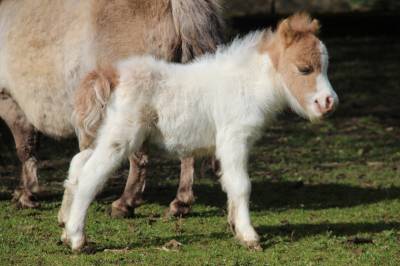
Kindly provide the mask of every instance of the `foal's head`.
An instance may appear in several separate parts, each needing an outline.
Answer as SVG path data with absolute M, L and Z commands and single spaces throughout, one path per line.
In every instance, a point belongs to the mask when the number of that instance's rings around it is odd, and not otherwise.
M 318 39 L 317 34 L 320 26 L 317 20 L 312 20 L 308 14 L 296 14 L 282 21 L 279 25 L 273 37 L 266 36 L 261 47 L 261 51 L 267 51 L 289 98 L 290 105 L 295 111 L 311 120 L 317 120 L 332 112 L 338 103 L 338 97 L 332 88 L 327 76 L 328 62 L 328 54 L 325 45 Z

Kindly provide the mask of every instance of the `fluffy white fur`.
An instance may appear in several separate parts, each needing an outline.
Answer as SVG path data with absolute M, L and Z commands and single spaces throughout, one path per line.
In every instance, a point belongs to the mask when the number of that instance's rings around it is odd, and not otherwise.
M 79 249 L 85 241 L 83 232 L 87 208 L 97 193 L 121 160 L 139 149 L 145 139 L 164 147 L 169 152 L 180 157 L 214 152 L 220 161 L 222 173 L 221 180 L 222 186 L 228 197 L 229 222 L 235 229 L 236 237 L 250 247 L 258 247 L 259 238 L 251 224 L 249 213 L 249 201 L 251 186 L 247 171 L 247 161 L 250 148 L 260 135 L 264 126 L 273 121 L 277 114 L 287 106 L 297 101 L 285 88 L 284 83 L 274 68 L 267 52 L 261 53 L 258 48 L 263 36 L 263 32 L 255 32 L 235 41 L 229 46 L 219 48 L 215 55 L 206 55 L 187 65 L 174 64 L 158 61 L 151 57 L 133 57 L 119 63 L 117 67 L 120 78 L 120 83 L 109 104 L 105 123 L 100 132 L 95 149 L 89 158 L 78 154 L 72 162 L 68 184 L 74 186 L 74 196 L 64 235 L 71 243 L 72 249 Z M 86 163 L 76 162 L 80 157 L 87 159 Z M 77 177 L 78 183 L 73 182 Z

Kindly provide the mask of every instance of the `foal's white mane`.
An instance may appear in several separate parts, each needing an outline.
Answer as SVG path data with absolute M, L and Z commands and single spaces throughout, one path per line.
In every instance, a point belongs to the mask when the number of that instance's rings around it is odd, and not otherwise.
M 243 36 L 238 36 L 233 39 L 233 41 L 228 44 L 220 45 L 214 54 L 206 54 L 202 56 L 196 58 L 193 62 L 197 62 L 213 58 L 217 60 L 224 60 L 228 59 L 229 60 L 233 59 L 239 61 L 244 60 L 248 57 L 250 53 L 254 53 L 257 49 L 261 41 L 262 41 L 266 34 L 268 39 L 272 38 L 274 35 L 271 30 L 258 30 L 249 33 Z

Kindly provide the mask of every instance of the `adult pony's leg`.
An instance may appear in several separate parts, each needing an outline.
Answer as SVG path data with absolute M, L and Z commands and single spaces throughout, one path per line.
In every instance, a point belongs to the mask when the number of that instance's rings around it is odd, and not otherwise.
M 193 180 L 195 175 L 194 170 L 194 162 L 195 162 L 193 157 L 181 158 L 181 173 L 180 177 L 179 186 L 176 197 L 170 204 L 168 214 L 175 216 L 179 216 L 188 214 L 194 201 L 194 196 L 192 188 L 193 184 Z
M 126 217 L 134 215 L 134 208 L 138 206 L 143 202 L 142 195 L 145 185 L 146 170 L 146 166 L 148 162 L 148 155 L 142 151 L 137 153 L 129 158 L 130 164 L 130 168 L 129 173 L 125 187 L 124 191 L 120 198 L 112 203 L 111 212 L 111 217 Z
M 114 217 L 127 217 L 133 215 L 134 208 L 138 206 L 143 202 L 142 195 L 145 186 L 146 170 L 148 159 L 147 153 L 140 152 L 130 158 L 130 169 L 124 191 L 121 197 L 112 203 L 111 216 Z M 170 204 L 167 214 L 169 216 L 179 216 L 188 214 L 194 201 L 194 197 L 192 188 L 194 176 L 194 158 L 190 157 L 181 159 L 181 171 L 178 191 L 175 199 Z
M 30 208 L 37 207 L 39 204 L 33 200 L 33 193 L 38 192 L 39 188 L 37 174 L 37 165 L 36 152 L 38 141 L 38 134 L 32 125 L 28 121 L 25 115 L 18 105 L 9 94 L 7 94 L 4 90 L 0 89 L 0 116 L 6 123 L 10 129 L 14 139 L 18 157 L 22 164 L 21 181 L 20 186 L 14 191 L 14 199 L 20 207 L 26 207 Z

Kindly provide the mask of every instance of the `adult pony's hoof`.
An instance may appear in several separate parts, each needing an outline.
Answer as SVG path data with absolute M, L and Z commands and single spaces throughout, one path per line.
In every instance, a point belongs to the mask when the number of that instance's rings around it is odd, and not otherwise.
M 33 199 L 35 198 L 31 192 L 24 189 L 18 189 L 14 191 L 13 199 L 12 200 L 16 205 L 19 208 L 37 208 L 41 205 Z
M 134 207 L 129 206 L 126 204 L 124 204 L 120 199 L 115 201 L 114 201 L 111 206 L 111 209 L 110 214 L 112 218 L 130 218 L 134 216 Z
M 183 216 L 187 215 L 190 211 L 191 209 L 191 205 L 189 204 L 187 204 L 177 199 L 174 199 L 170 204 L 169 209 L 167 209 L 166 214 L 166 216 L 174 216 L 176 217 Z

